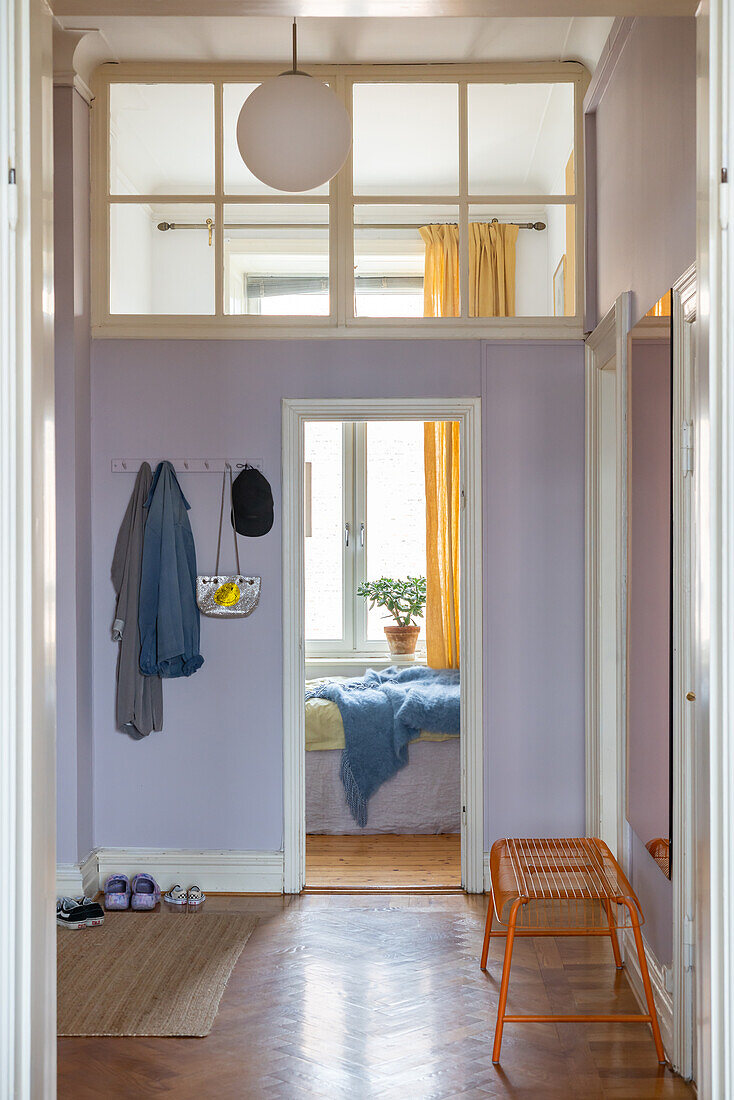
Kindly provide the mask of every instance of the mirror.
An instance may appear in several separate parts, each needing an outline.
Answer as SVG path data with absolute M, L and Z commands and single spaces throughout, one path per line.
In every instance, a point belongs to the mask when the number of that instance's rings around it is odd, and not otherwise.
M 671 295 L 669 291 L 631 330 L 628 348 L 627 414 L 627 610 L 627 820 L 663 873 L 670 879 L 672 860 L 672 599 L 672 413 L 673 399 Z

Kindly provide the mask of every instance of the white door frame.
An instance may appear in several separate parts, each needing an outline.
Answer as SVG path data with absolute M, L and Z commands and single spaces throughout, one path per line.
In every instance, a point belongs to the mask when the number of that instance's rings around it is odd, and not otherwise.
M 0 1097 L 5 1100 L 47 1100 L 55 1095 L 56 1063 L 55 790 L 55 579 L 53 316 L 53 214 L 51 12 L 42 0 L 7 0 L 0 16 L 0 413 L 0 803 L 0 857 L 3 897 L 0 909 Z
M 479 398 L 407 399 L 316 399 L 282 400 L 283 665 L 284 893 L 299 893 L 305 883 L 305 723 L 303 698 L 305 638 L 304 608 L 303 481 L 304 425 L 307 420 L 448 420 L 460 422 L 463 503 L 461 514 L 461 551 L 460 636 L 461 698 L 462 883 L 467 892 L 480 893 L 484 890 L 483 730 L 482 713 L 482 643 L 481 402 Z
M 626 440 L 627 372 L 627 338 L 630 314 L 630 293 L 623 293 L 586 340 L 585 519 L 585 670 L 586 696 L 586 834 L 603 838 L 622 863 L 626 863 L 623 778 L 625 746 L 626 696 L 626 574 L 622 564 L 626 558 Z
M 587 833 L 602 836 L 614 849 L 624 869 L 630 868 L 629 829 L 626 819 L 626 752 L 627 722 L 626 685 L 627 625 L 627 428 L 628 343 L 630 324 L 630 294 L 622 294 L 586 342 L 586 712 Z M 658 975 L 657 992 L 667 1001 L 668 1013 L 660 1012 L 673 1068 L 688 1078 L 693 1073 L 693 959 L 695 771 L 692 749 L 692 709 L 684 694 L 693 688 L 693 625 L 691 581 L 695 564 L 692 479 L 687 469 L 691 432 L 682 423 L 692 424 L 693 364 L 691 327 L 695 317 L 696 279 L 693 267 L 673 287 L 674 365 L 672 432 L 674 519 L 673 562 L 674 619 L 673 644 L 673 918 L 672 1003 L 665 997 L 663 975 Z M 611 476 L 615 482 L 615 505 L 612 516 L 602 493 Z M 610 373 L 614 375 L 613 396 L 605 385 Z M 607 443 L 613 432 L 616 442 L 613 453 Z M 656 977 L 653 955 L 651 962 L 654 986 Z M 615 637 L 610 645 L 612 624 Z
M 696 571 L 697 532 L 694 527 L 695 501 L 694 423 L 695 361 L 693 325 L 696 319 L 696 270 L 694 264 L 672 287 L 673 395 L 673 622 L 675 628 L 673 634 L 673 855 L 672 880 L 674 893 L 673 926 L 673 1065 L 685 1079 L 693 1076 L 694 1022 L 694 992 L 693 969 L 695 898 L 695 803 L 694 708 L 686 696 L 694 687 L 694 598 L 693 581 Z

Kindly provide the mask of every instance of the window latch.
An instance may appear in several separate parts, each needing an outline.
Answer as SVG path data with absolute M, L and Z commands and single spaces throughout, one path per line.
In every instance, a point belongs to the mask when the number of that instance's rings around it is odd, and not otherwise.
M 361 522 L 360 527 L 360 547 L 364 549 L 365 541 L 365 524 Z
M 350 527 L 349 523 L 345 523 L 344 528 L 344 542 L 345 548 L 348 548 L 350 543 Z

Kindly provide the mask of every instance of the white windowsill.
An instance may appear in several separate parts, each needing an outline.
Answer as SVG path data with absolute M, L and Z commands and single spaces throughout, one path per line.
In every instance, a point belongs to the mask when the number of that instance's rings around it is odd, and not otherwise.
M 425 651 L 414 654 L 414 659 L 410 660 L 387 654 L 365 654 L 344 656 L 340 655 L 330 656 L 321 655 L 312 657 L 307 656 L 305 661 L 306 677 L 310 679 L 330 675 L 358 675 L 370 668 L 380 670 L 394 665 L 403 667 L 420 666 L 427 664 Z

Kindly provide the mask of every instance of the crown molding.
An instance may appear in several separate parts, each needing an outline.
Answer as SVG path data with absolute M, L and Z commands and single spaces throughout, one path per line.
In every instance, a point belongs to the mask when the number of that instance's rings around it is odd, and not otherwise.
M 91 104 L 94 97 L 90 87 L 91 74 L 98 65 L 118 60 L 104 35 L 97 28 L 85 28 L 65 29 L 59 20 L 55 18 L 53 32 L 53 82 L 55 87 L 74 87 L 87 103 Z

